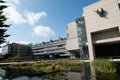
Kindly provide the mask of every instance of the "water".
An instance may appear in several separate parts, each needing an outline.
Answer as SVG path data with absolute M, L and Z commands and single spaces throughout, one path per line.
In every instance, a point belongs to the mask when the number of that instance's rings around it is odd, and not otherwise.
M 86 63 L 86 66 L 81 68 L 80 67 L 68 68 L 62 68 L 60 72 L 49 74 L 45 75 L 31 76 L 27 76 L 20 74 L 18 73 L 20 72 L 10 72 L 10 70 L 8 70 L 0 69 L 0 73 L 1 77 L 0 75 L 0 80 L 120 80 L 120 71 L 118 68 L 118 72 L 117 70 L 118 73 L 103 73 L 95 71 L 94 66 L 93 68 L 92 64 Z M 117 67 L 119 68 L 119 66 Z

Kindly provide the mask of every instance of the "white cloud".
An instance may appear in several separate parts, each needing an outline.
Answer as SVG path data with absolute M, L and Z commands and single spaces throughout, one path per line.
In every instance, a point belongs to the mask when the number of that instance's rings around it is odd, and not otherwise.
M 26 23 L 26 19 L 24 18 L 23 17 L 16 9 L 17 8 L 13 5 L 11 5 L 11 6 L 7 8 L 4 10 L 6 14 L 10 21 L 17 24 Z
M 2 1 L 7 1 L 7 3 L 16 4 L 20 4 L 20 0 L 4 0 Z
M 21 41 L 17 43 L 24 44 L 29 44 L 30 42 L 25 41 Z
M 53 31 L 50 27 L 42 26 L 38 26 L 34 28 L 34 32 L 33 33 L 38 36 L 41 37 L 46 38 L 52 36 L 56 35 L 55 34 L 54 29 Z
M 14 0 L 12 1 L 16 4 L 20 4 L 20 1 L 18 0 Z
M 46 17 L 47 15 L 44 11 L 37 13 L 25 11 L 25 15 L 27 18 L 28 25 L 29 24 L 33 26 L 36 24 L 34 23 L 37 23 L 39 19 L 43 18 L 41 17 Z
M 11 0 L 5 0 L 8 1 L 7 5 L 11 5 L 3 11 L 5 12 L 5 13 L 8 18 L 9 18 L 8 21 L 10 21 L 16 24 L 21 24 L 26 23 L 32 26 L 33 26 L 42 18 L 47 16 L 47 15 L 44 11 L 40 12 L 33 12 L 23 11 L 23 13 L 19 12 L 17 9 L 16 5 L 14 4 L 20 4 L 20 0 L 15 0 L 9 1 Z

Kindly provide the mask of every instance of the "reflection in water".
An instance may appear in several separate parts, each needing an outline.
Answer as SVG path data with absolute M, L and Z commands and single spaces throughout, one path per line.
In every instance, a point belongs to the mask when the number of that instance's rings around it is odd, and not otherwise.
M 90 65 L 88 64 L 85 65 L 87 66 L 80 68 L 81 67 L 69 68 L 62 68 L 60 72 L 59 73 L 49 74 L 44 76 L 44 77 L 48 77 L 52 80 L 90 80 L 91 76 L 90 78 L 91 71 L 90 73 Z
M 0 68 L 0 76 L 6 77 L 5 76 L 5 70 L 4 70 Z
M 90 76 L 90 65 L 88 64 L 85 65 L 87 66 L 80 68 L 81 67 L 69 68 L 65 68 L 61 69 L 61 71 L 56 73 L 44 75 L 45 76 L 39 76 L 41 77 L 37 76 L 34 76 L 30 77 L 26 76 L 22 76 L 22 74 L 20 74 L 20 71 L 8 69 L 6 69 L 6 74 L 4 75 L 0 75 L 4 77 L 4 79 L 13 80 L 89 80 Z
M 23 77 L 19 77 L 12 80 L 49 80 L 51 79 L 37 77 L 38 76 L 29 77 L 25 76 L 21 76 Z
M 39 76 L 31 76 L 27 77 L 29 76 L 23 76 L 22 73 L 21 75 L 19 70 L 15 70 L 5 69 L 7 70 L 0 69 L 0 76 L 3 76 L 1 77 L 0 78 L 0 80 L 120 80 L 120 74 L 117 73 L 120 73 L 120 63 L 118 63 L 116 64 L 117 68 L 117 72 L 115 73 L 103 73 L 96 71 L 95 70 L 93 66 L 92 67 L 92 63 L 87 63 L 86 62 L 85 67 L 79 68 L 81 67 L 69 68 L 64 68 L 60 70 L 62 71 L 55 73 L 50 74 Z

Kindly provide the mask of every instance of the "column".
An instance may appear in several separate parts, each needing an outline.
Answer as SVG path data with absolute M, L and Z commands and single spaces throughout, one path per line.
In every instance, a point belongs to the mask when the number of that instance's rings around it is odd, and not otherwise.
M 88 46 L 89 54 L 89 58 L 92 62 L 94 59 L 94 53 L 95 55 L 94 50 L 94 46 L 93 45 L 91 33 L 89 33 L 88 36 Z

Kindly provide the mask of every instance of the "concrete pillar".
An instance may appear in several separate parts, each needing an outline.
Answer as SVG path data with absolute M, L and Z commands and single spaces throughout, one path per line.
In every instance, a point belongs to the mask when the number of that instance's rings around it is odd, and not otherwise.
M 90 62 L 91 75 L 91 79 L 89 80 L 96 80 L 96 76 L 95 69 L 92 64 L 92 62 Z
M 92 40 L 92 37 L 90 33 L 88 35 L 88 46 L 89 54 L 89 58 L 92 62 L 94 60 L 94 56 L 95 52 L 94 54 L 94 48 Z
M 120 32 L 120 26 L 118 28 L 119 30 L 119 34 Z

